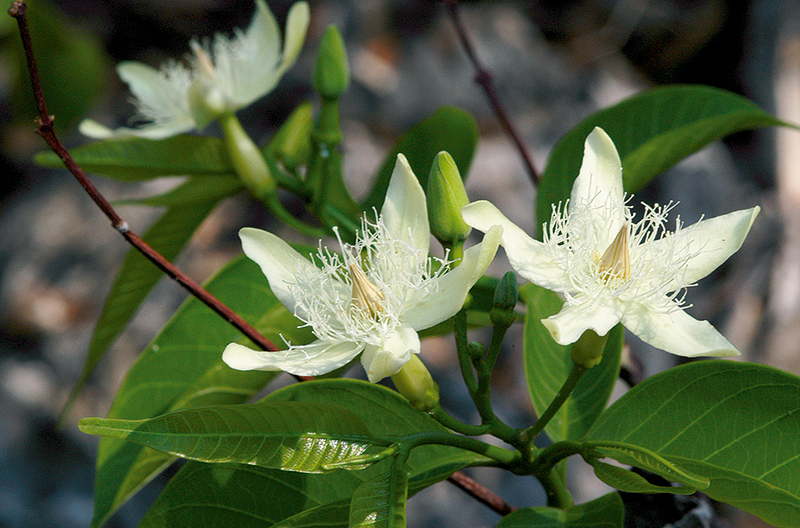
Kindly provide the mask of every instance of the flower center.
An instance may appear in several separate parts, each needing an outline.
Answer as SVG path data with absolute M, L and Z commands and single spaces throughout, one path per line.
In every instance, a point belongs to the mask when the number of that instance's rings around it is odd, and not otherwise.
M 203 76 L 207 78 L 210 81 L 216 83 L 217 79 L 216 69 L 214 66 L 210 56 L 197 41 L 191 41 L 190 45 L 198 63 L 198 67 Z
M 626 280 L 631 276 L 631 268 L 629 242 L 629 232 L 630 226 L 627 221 L 622 227 L 619 232 L 601 257 L 599 265 L 601 279 L 607 284 L 613 285 Z
M 384 310 L 383 301 L 385 298 L 384 294 L 368 279 L 364 273 L 355 263 L 351 263 L 349 267 L 352 283 L 352 287 L 351 302 L 353 306 L 369 314 L 372 318 L 377 320 L 379 315 Z

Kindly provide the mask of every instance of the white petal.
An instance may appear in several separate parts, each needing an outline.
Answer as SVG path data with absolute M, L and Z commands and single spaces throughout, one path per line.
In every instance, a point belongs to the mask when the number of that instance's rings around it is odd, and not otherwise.
M 590 203 L 594 206 L 600 207 L 617 205 L 617 218 L 613 219 L 609 228 L 611 239 L 616 235 L 625 219 L 624 194 L 622 180 L 622 168 L 620 158 L 614 143 L 604 130 L 596 126 L 586 139 L 583 159 L 579 174 L 573 185 L 570 201 L 570 210 L 576 207 Z
M 293 5 L 288 14 L 287 19 L 282 61 L 277 74 L 279 77 L 294 63 L 301 50 L 304 43 L 310 19 L 310 11 L 307 2 L 298 2 Z
M 317 341 L 308 345 L 293 348 L 285 351 L 269 352 L 256 351 L 240 344 L 232 343 L 227 346 L 223 353 L 222 359 L 231 368 L 244 371 L 255 370 L 273 371 L 282 370 L 293 374 L 307 376 L 318 376 L 332 371 L 345 365 L 360 353 L 363 346 L 350 342 L 333 343 Z
M 435 293 L 415 305 L 408 308 L 407 312 L 401 315 L 401 322 L 417 330 L 426 329 L 452 317 L 462 308 L 469 290 L 483 274 L 495 256 L 503 230 L 500 226 L 492 226 L 487 232 L 482 242 L 464 251 L 463 257 L 459 265 L 438 278 Z
M 375 383 L 398 372 L 409 360 L 412 353 L 419 353 L 421 344 L 417 332 L 408 326 L 401 326 L 385 340 L 382 346 L 367 346 L 364 351 L 361 360 L 370 382 Z
M 226 36 L 220 34 L 216 35 L 214 45 L 214 61 L 220 77 L 221 84 L 228 87 L 226 91 L 237 109 L 247 106 L 273 89 L 279 79 L 275 72 L 278 67 L 280 48 L 280 29 L 273 15 L 263 0 L 257 0 L 255 13 L 249 27 L 244 32 L 238 31 L 232 43 Z
M 120 63 L 117 67 L 118 74 L 122 80 L 128 84 L 131 92 L 135 97 L 139 112 L 145 117 L 154 121 L 153 125 L 146 125 L 150 130 L 150 136 L 140 136 L 155 138 L 155 130 L 160 128 L 174 130 L 190 130 L 194 123 L 188 101 L 187 94 L 191 82 L 191 74 L 187 68 L 179 63 L 173 62 L 162 65 L 161 70 L 157 70 L 147 65 L 137 62 L 128 61 Z M 139 135 L 139 128 L 133 131 Z
M 655 347 L 677 355 L 688 357 L 705 356 L 736 356 L 740 355 L 733 345 L 726 339 L 708 322 L 695 319 L 682 310 L 676 310 L 670 313 L 659 313 L 643 307 L 635 310 L 627 309 L 622 321 L 627 328 L 641 339 Z
M 105 139 L 114 135 L 114 132 L 109 128 L 91 119 L 84 119 L 78 126 L 79 131 L 85 136 L 98 139 Z
M 650 243 L 653 250 L 660 255 L 659 246 L 667 244 L 672 245 L 680 251 L 685 247 L 688 254 L 696 253 L 688 263 L 683 276 L 676 277 L 675 289 L 691 284 L 706 276 L 719 266 L 740 248 L 754 221 L 760 210 L 759 206 L 751 209 L 738 211 L 699 222 L 679 231 L 672 236 L 672 240 L 668 237 L 662 238 Z
M 297 308 L 295 299 L 288 285 L 295 282 L 297 272 L 301 270 L 305 273 L 314 273 L 318 271 L 312 263 L 280 238 L 268 232 L 253 228 L 243 228 L 239 232 L 244 252 L 248 257 L 261 267 L 262 271 L 267 278 L 271 289 L 281 303 L 290 311 L 295 312 Z
M 622 312 L 619 306 L 612 301 L 606 303 L 595 299 L 578 305 L 565 305 L 559 313 L 542 320 L 543 325 L 547 328 L 554 340 L 561 345 L 566 345 L 576 342 L 587 329 L 592 329 L 600 336 L 604 335 L 621 320 Z
M 384 223 L 393 237 L 402 240 L 409 240 L 409 235 L 415 248 L 428 251 L 430 246 L 430 233 L 425 194 L 418 180 L 404 155 L 398 154 L 397 161 L 389 183 L 384 203 L 381 212 Z
M 486 201 L 478 201 L 467 205 L 462 210 L 462 215 L 466 223 L 472 227 L 486 233 L 493 225 L 500 225 L 503 229 L 501 243 L 504 247 L 512 267 L 521 276 L 543 287 L 556 291 L 564 291 L 568 286 L 566 274 L 553 261 L 551 254 L 543 243 L 533 239 L 501 213 L 494 205 Z

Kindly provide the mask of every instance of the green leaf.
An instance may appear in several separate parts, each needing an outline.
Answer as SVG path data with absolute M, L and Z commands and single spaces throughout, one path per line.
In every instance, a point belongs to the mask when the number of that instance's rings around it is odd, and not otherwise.
M 171 526 L 204 527 L 208 526 L 337 527 L 348 527 L 351 496 L 362 483 L 378 477 L 387 470 L 388 460 L 359 471 L 341 471 L 315 475 L 283 472 L 241 465 L 224 484 L 215 478 L 209 466 L 189 462 L 171 481 L 148 513 L 141 527 Z M 356 413 L 373 435 L 388 439 L 423 431 L 447 432 L 445 428 L 427 415 L 416 410 L 402 397 L 385 387 L 349 379 L 333 379 L 306 382 L 289 386 L 268 396 L 269 401 L 312 402 L 332 403 Z M 430 445 L 413 449 L 405 467 L 409 476 L 409 495 L 444 479 L 457 470 L 486 460 L 481 456 L 452 447 Z
M 109 418 L 141 419 L 148 418 L 173 410 L 195 406 L 242 402 L 247 400 L 277 374 L 270 372 L 237 372 L 227 367 L 221 360 L 222 349 L 231 342 L 249 343 L 238 331 L 195 298 L 189 298 L 131 368 L 108 414 Z M 299 322 L 274 298 L 259 267 L 248 259 L 241 257 L 234 260 L 207 283 L 206 289 L 241 316 L 252 323 L 269 339 L 280 343 L 280 334 L 297 343 L 309 342 L 312 337 L 307 328 L 297 329 Z M 174 459 L 170 456 L 120 440 L 103 438 L 98 449 L 95 488 L 95 515 L 91 526 L 99 526 L 124 502 Z
M 702 491 L 714 499 L 728 503 L 758 516 L 768 523 L 782 527 L 800 526 L 800 458 L 797 440 L 800 436 L 800 378 L 772 368 L 754 364 L 716 360 L 696 362 L 653 376 L 635 387 L 603 413 L 583 440 L 588 443 L 615 443 L 647 449 L 683 470 L 710 479 L 710 486 Z
M 655 494 L 661 493 L 678 494 L 691 494 L 697 492 L 696 488 L 685 486 L 661 486 L 650 483 L 645 478 L 638 474 L 624 468 L 601 462 L 598 460 L 592 460 L 591 462 L 595 475 L 603 482 L 611 487 L 625 492 Z
M 62 418 L 67 414 L 107 349 L 134 316 L 138 308 L 158 281 L 164 276 L 163 272 L 137 250 L 131 247 L 126 257 L 108 296 L 93 333 L 83 368 L 68 397 L 62 412 Z M 180 198 L 167 199 L 176 203 L 143 235 L 143 240 L 169 261 L 173 261 L 199 226 L 220 200 L 240 188 L 217 180 L 213 186 L 206 180 L 190 179 L 168 194 L 177 197 L 184 195 L 199 197 L 197 201 L 183 204 L 179 202 Z
M 565 135 L 554 148 L 541 179 L 537 199 L 537 227 L 550 220 L 552 204 L 563 202 L 568 198 L 581 164 L 585 139 L 595 126 L 603 128 L 614 141 L 622 160 L 625 191 L 635 192 L 657 175 L 711 142 L 738 131 L 762 127 L 787 125 L 743 97 L 720 89 L 705 86 L 677 85 L 654 89 L 637 95 L 587 118 Z
M 454 159 L 462 177 L 466 180 L 478 139 L 477 125 L 469 113 L 454 107 L 444 106 L 403 135 L 387 157 L 377 175 L 374 186 L 364 205 L 365 209 L 369 210 L 373 207 L 380 211 L 398 153 L 402 153 L 406 156 L 412 169 L 419 180 L 423 189 L 427 189 L 427 181 L 434 158 L 441 151 L 447 151 Z
M 408 488 L 408 481 L 406 473 L 402 467 L 397 467 L 397 464 L 390 464 L 387 470 L 360 485 L 354 493 L 350 507 L 348 524 L 350 528 L 406 528 L 406 504 Z
M 83 418 L 78 425 L 84 433 L 122 439 L 191 460 L 219 463 L 233 462 L 298 472 L 315 473 L 330 471 L 333 467 L 349 464 L 352 469 L 362 469 L 369 464 L 353 462 L 365 457 L 378 454 L 387 444 L 370 435 L 366 427 L 356 415 L 341 407 L 325 404 L 261 400 L 255 404 L 221 405 L 175 411 L 147 420 L 129 420 L 94 418 Z
M 192 177 L 177 187 L 163 194 L 138 199 L 117 201 L 114 205 L 138 205 L 176 207 L 206 203 L 210 201 L 216 202 L 220 199 L 234 194 L 244 188 L 243 184 L 236 179 L 204 178 Z
M 134 137 L 110 139 L 94 142 L 69 151 L 76 163 L 86 171 L 100 174 L 124 181 L 132 181 L 145 180 L 163 176 L 180 175 L 236 178 L 233 168 L 222 140 L 214 137 L 179 135 L 167 139 L 155 140 Z M 61 168 L 63 163 L 53 152 L 39 152 L 34 158 L 35 162 L 46 167 Z
M 618 493 L 610 493 L 587 503 L 563 509 L 548 507 L 541 507 L 521 509 L 506 516 L 497 524 L 497 528 L 622 528 L 624 517 L 624 506 Z
M 527 306 L 524 340 L 525 354 L 525 370 L 531 400 L 537 415 L 541 415 L 553 400 L 572 370 L 571 346 L 561 346 L 553 340 L 541 320 L 558 312 L 564 302 L 554 293 L 529 283 L 520 288 L 520 295 Z M 584 374 L 571 396 L 544 429 L 554 442 L 565 440 L 576 440 L 582 437 L 605 408 L 619 374 L 620 362 L 624 333 L 622 326 L 618 324 L 610 333 L 604 352 L 602 362 Z

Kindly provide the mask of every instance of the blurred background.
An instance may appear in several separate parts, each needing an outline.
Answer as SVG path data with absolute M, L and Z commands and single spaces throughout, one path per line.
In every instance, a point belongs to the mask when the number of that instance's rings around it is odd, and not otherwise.
M 127 369 L 186 296 L 181 289 L 163 280 L 99 366 L 61 430 L 55 421 L 81 369 L 94 324 L 128 247 L 66 171 L 38 168 L 30 157 L 45 146 L 34 132 L 34 113 L 14 20 L 0 15 L 0 392 L 0 527 L 87 526 L 91 518 L 95 439 L 77 431 L 80 417 L 105 415 Z M 792 0 L 545 0 L 537 1 L 475 1 L 459 3 L 459 11 L 477 52 L 540 172 L 557 140 L 587 115 L 645 89 L 669 83 L 702 83 L 740 93 L 784 120 L 800 124 L 800 3 Z M 416 0 L 311 0 L 312 20 L 305 51 L 275 92 L 240 113 L 243 123 L 260 144 L 298 103 L 313 96 L 310 79 L 319 38 L 327 24 L 336 24 L 345 38 L 353 79 L 342 103 L 346 176 L 352 192 L 362 198 L 388 150 L 402 133 L 444 104 L 467 109 L 478 121 L 481 137 L 467 186 L 471 199 L 491 199 L 527 232 L 532 232 L 535 189 L 517 153 L 474 81 L 475 71 L 458 42 L 448 11 L 439 2 Z M 688 294 L 691 315 L 712 321 L 743 353 L 745 359 L 800 373 L 800 135 L 790 130 L 767 129 L 737 134 L 706 148 L 657 179 L 633 201 L 680 201 L 674 212 L 686 223 L 759 204 L 763 210 L 740 253 Z M 124 59 L 154 64 L 188 53 L 188 39 L 248 25 L 254 7 L 250 0 L 30 0 L 31 29 L 50 110 L 68 147 L 87 142 L 74 128 L 87 115 L 109 126 L 124 125 L 135 111 L 112 67 Z M 204 280 L 241 251 L 236 232 L 245 224 L 264 228 L 269 220 L 248 197 L 236 197 L 225 201 L 203 225 L 177 263 L 195 279 Z M 409 501 L 409 526 L 492 526 L 499 517 L 447 483 L 439 483 Z M 521 327 L 508 337 L 494 386 L 499 414 L 519 427 L 533 420 L 521 365 Z M 471 412 L 448 339 L 433 339 L 423 343 L 423 359 L 430 365 L 450 406 L 468 420 Z M 512 479 L 489 469 L 471 474 L 517 507 L 540 505 L 544 500 L 534 479 Z M 630 339 L 630 371 L 640 379 L 672 366 L 676 358 Z M 155 194 L 175 185 L 175 178 L 130 185 L 99 177 L 94 182 L 112 200 Z M 107 526 L 135 527 L 170 473 L 145 487 Z M 119 210 L 135 232 L 142 233 L 161 213 L 156 209 L 125 207 Z M 593 476 L 578 465 L 577 503 L 606 492 Z M 764 526 L 759 520 L 726 508 L 715 526 Z M 282 28 L 289 0 L 268 1 Z M 501 258 L 490 271 L 498 276 L 509 268 Z

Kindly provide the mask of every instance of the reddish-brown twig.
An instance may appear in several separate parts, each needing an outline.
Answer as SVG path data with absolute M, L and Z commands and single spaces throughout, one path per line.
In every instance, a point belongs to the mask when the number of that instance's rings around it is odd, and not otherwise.
M 37 125 L 37 132 L 60 158 L 66 167 L 76 178 L 99 208 L 109 219 L 113 227 L 134 247 L 168 276 L 174 280 L 239 330 L 264 350 L 277 351 L 277 347 L 237 314 L 203 288 L 196 282 L 168 261 L 139 237 L 117 213 L 108 201 L 96 188 L 85 173 L 76 163 L 58 138 L 54 131 L 54 117 L 48 113 L 35 59 L 32 50 L 32 43 L 25 14 L 27 5 L 21 0 L 15 0 L 7 12 L 17 20 L 27 61 L 29 72 L 39 116 L 36 121 Z
M 500 123 L 514 143 L 522 159 L 533 185 L 538 187 L 539 176 L 525 147 L 502 105 L 493 85 L 492 75 L 483 66 L 479 60 L 462 22 L 458 11 L 457 0 L 444 0 L 463 48 L 477 71 L 475 80 L 483 89 Z
M 482 485 L 461 472 L 455 472 L 448 480 L 455 485 L 500 515 L 504 516 L 516 511 L 516 508 L 506 503 L 504 500 Z

